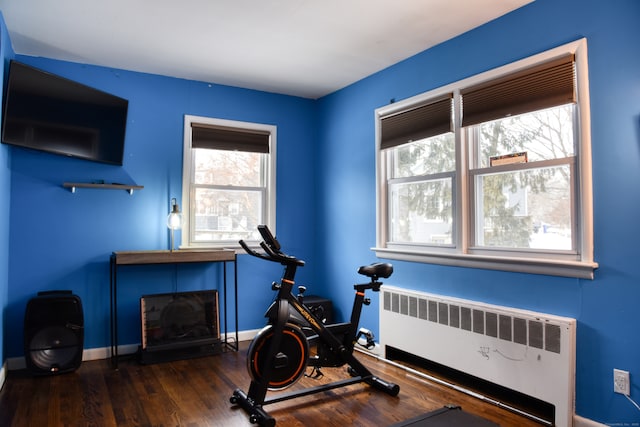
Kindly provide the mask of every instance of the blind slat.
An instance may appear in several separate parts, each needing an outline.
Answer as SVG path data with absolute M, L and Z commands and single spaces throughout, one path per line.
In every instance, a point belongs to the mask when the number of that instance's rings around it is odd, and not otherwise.
M 567 55 L 522 71 L 468 88 L 461 91 L 463 116 L 462 121 L 462 126 L 468 126 L 509 116 L 531 112 L 540 109 L 576 102 L 575 87 L 575 67 L 573 55 Z
M 270 141 L 270 134 L 267 132 L 254 131 L 243 129 L 209 126 L 192 122 L 192 148 L 199 148 L 252 152 L 261 153 L 269 153 Z
M 453 131 L 452 116 L 452 102 L 453 94 L 450 93 L 442 97 L 434 99 L 414 108 L 396 114 L 381 118 L 381 149 L 387 149 L 407 143 Z

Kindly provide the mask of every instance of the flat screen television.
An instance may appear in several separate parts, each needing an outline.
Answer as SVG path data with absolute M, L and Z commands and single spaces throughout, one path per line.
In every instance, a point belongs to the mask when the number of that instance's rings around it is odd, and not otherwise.
M 113 95 L 13 60 L 11 60 L 4 104 L 2 128 L 2 143 L 99 162 L 121 166 L 123 162 L 124 146 L 128 107 L 128 100 Z

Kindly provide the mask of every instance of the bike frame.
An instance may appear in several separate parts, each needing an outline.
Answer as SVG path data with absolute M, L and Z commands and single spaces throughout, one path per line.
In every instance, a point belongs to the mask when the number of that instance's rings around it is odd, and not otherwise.
M 270 427 L 275 426 L 275 420 L 262 407 L 266 405 L 313 394 L 357 383 L 364 382 L 393 396 L 398 394 L 399 386 L 382 380 L 371 373 L 353 354 L 359 320 L 367 289 L 378 291 L 381 285 L 373 276 L 370 283 L 354 285 L 355 294 L 350 323 L 343 342 L 331 332 L 332 325 L 326 326 L 293 294 L 294 280 L 297 267 L 305 265 L 303 261 L 280 252 L 278 243 L 269 231 L 259 229 L 266 242 L 260 244 L 267 254 L 261 254 L 252 250 L 242 240 L 240 243 L 248 254 L 271 261 L 278 262 L 286 267 L 280 283 L 277 287 L 278 291 L 277 297 L 269 313 L 276 313 L 274 320 L 270 315 L 270 322 L 273 328 L 273 336 L 266 354 L 266 362 L 261 378 L 252 380 L 247 394 L 237 388 L 230 399 L 232 404 L 237 404 L 247 412 L 251 422 Z M 342 363 L 337 366 L 348 365 L 351 378 L 301 390 L 284 393 L 270 399 L 266 398 L 275 359 L 280 347 L 284 330 L 290 318 L 290 309 L 298 313 L 308 322 L 311 329 L 318 335 L 319 345 L 325 344 Z M 321 359 L 310 357 L 307 366 L 324 367 Z
M 352 352 L 356 342 L 359 323 L 363 306 L 366 302 L 365 291 L 371 289 L 377 292 L 382 284 L 376 280 L 369 282 L 354 285 L 355 293 L 350 322 L 325 325 L 304 303 L 299 296 L 294 296 L 293 291 L 294 284 L 283 278 L 278 288 L 279 292 L 276 299 L 268 310 L 266 315 L 270 320 L 270 324 L 276 324 L 282 317 L 278 306 L 285 302 L 308 323 L 309 327 L 318 336 L 320 345 L 327 345 L 331 348 L 338 349 L 341 354 L 345 350 Z M 336 367 L 336 364 L 325 364 L 323 360 L 312 356 L 308 361 L 308 366 L 315 367 Z M 289 314 L 290 323 L 298 324 L 299 320 Z M 342 360 L 341 367 L 348 360 Z

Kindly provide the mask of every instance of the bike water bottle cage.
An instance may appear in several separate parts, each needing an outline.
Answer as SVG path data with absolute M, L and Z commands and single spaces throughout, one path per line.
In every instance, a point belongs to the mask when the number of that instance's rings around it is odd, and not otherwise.
M 358 273 L 371 278 L 374 281 L 379 279 L 377 278 L 386 278 L 390 277 L 393 272 L 393 268 L 392 264 L 388 263 L 374 263 L 367 266 L 362 266 L 358 269 Z

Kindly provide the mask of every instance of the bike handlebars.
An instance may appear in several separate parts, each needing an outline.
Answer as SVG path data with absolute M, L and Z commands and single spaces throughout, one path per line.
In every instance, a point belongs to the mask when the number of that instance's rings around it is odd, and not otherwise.
M 265 253 L 260 253 L 252 249 L 242 240 L 238 242 L 244 250 L 250 255 L 266 260 L 279 263 L 286 266 L 304 266 L 305 262 L 293 256 L 285 254 L 280 250 L 281 246 L 266 225 L 259 225 L 258 230 L 264 240 L 260 244 Z
M 280 251 L 281 246 L 277 239 L 273 235 L 269 229 L 266 225 L 258 225 L 258 230 L 263 238 L 264 242 L 271 248 L 275 251 Z

